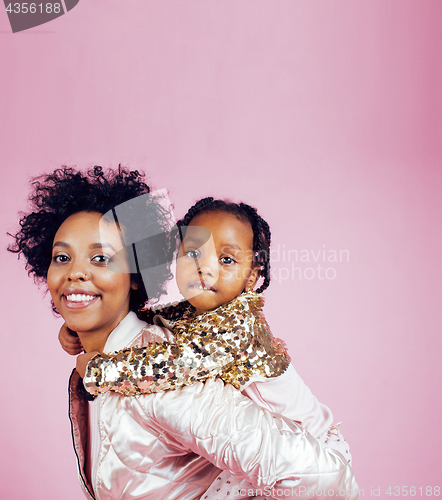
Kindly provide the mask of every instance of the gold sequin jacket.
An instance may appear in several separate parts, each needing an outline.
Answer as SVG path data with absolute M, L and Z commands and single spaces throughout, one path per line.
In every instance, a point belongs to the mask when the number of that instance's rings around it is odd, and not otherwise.
M 238 389 L 243 389 L 250 383 L 282 375 L 290 363 L 284 342 L 273 337 L 262 312 L 264 301 L 262 294 L 247 291 L 230 302 L 200 315 L 196 315 L 194 308 L 187 303 L 161 310 L 163 318 L 157 315 L 153 319 L 151 311 L 146 311 L 156 323 L 172 330 L 175 339 L 173 343 L 153 343 L 143 348 L 133 348 L 121 351 L 115 354 L 97 356 L 89 362 L 84 384 L 87 391 L 94 395 L 112 390 L 126 395 L 145 394 L 172 389 L 210 378 L 218 377 Z

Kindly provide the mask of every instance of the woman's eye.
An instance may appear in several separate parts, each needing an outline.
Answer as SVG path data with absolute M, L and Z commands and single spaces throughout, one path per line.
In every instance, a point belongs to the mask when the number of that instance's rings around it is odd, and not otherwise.
M 235 263 L 235 261 L 230 257 L 222 257 L 220 260 L 221 263 L 223 264 L 230 265 Z
M 68 261 L 69 259 L 70 258 L 66 255 L 60 254 L 52 257 L 52 261 L 55 263 L 64 263 Z
M 189 257 L 189 258 L 196 259 L 200 257 L 200 253 L 196 250 L 189 250 L 185 252 L 185 255 Z
M 94 262 L 99 264 L 103 264 L 107 265 L 112 260 L 109 256 L 103 255 L 98 255 L 96 256 L 95 256 L 91 259 L 93 263 Z

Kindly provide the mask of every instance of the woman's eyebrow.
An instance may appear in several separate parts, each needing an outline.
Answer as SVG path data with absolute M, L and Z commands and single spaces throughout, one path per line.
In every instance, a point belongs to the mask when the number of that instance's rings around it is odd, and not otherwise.
M 67 247 L 71 246 L 67 243 L 60 241 L 56 241 L 58 242 L 54 242 L 53 247 L 59 246 L 62 247 Z
M 116 251 L 114 247 L 109 243 L 93 243 L 95 244 L 91 244 L 90 247 L 91 249 L 100 248 L 110 248 L 115 251 Z M 68 243 L 60 241 L 56 241 L 58 242 L 54 242 L 53 247 L 59 246 L 60 247 L 70 247 L 70 245 Z
M 115 248 L 109 243 L 93 243 L 95 244 L 91 244 L 90 247 L 92 249 L 107 248 L 111 248 L 112 250 L 116 252 Z

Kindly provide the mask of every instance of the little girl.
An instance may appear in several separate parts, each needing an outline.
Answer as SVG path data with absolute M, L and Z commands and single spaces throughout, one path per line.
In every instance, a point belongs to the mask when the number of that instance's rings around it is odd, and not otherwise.
M 268 285 L 270 278 L 269 250 L 270 232 L 267 224 L 252 207 L 244 204 L 239 205 L 209 198 L 197 203 L 179 224 L 181 238 L 176 277 L 179 290 L 188 302 L 163 309 L 150 320 L 160 327 L 168 328 L 175 336 L 174 344 L 157 343 L 142 349 L 133 349 L 114 355 L 97 357 L 90 362 L 84 385 L 92 395 L 111 389 L 127 395 L 156 392 L 217 376 L 239 389 L 244 389 L 249 383 L 283 375 L 290 362 L 283 342 L 273 338 L 262 313 L 263 299 L 261 293 Z M 252 291 L 262 272 L 265 281 L 256 293 Z M 145 311 L 152 316 L 152 311 Z
M 144 310 L 148 323 L 156 323 L 158 335 L 148 347 L 127 349 L 111 355 L 96 354 L 88 364 L 84 384 L 87 391 L 94 395 L 111 390 L 130 395 L 158 392 L 214 377 L 218 377 L 231 384 L 261 406 L 299 423 L 324 446 L 339 451 L 349 463 L 351 459 L 348 446 L 333 423 L 331 411 L 318 402 L 292 366 L 283 342 L 273 338 L 262 313 L 263 301 L 262 292 L 268 287 L 270 280 L 270 232 L 268 224 L 258 214 L 254 208 L 242 203 L 238 205 L 206 197 L 194 205 L 178 224 L 181 238 L 176 277 L 179 290 L 187 301 L 158 311 Z M 225 471 L 221 476 L 231 489 L 233 482 Z M 265 280 L 255 293 L 253 289 L 261 276 Z M 94 353 L 79 356 L 89 360 Z M 62 345 L 66 343 L 61 336 Z

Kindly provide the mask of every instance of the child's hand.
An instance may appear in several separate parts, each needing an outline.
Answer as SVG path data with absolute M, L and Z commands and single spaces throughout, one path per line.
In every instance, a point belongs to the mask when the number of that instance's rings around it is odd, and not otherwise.
M 80 354 L 77 358 L 76 369 L 79 374 L 82 378 L 84 378 L 86 371 L 88 362 L 97 354 L 101 354 L 97 351 L 87 352 L 89 353 Z
M 61 328 L 59 332 L 58 338 L 60 343 L 62 347 L 67 353 L 71 355 L 75 355 L 80 354 L 84 350 L 80 340 L 76 333 L 71 330 L 67 327 L 65 322 Z

